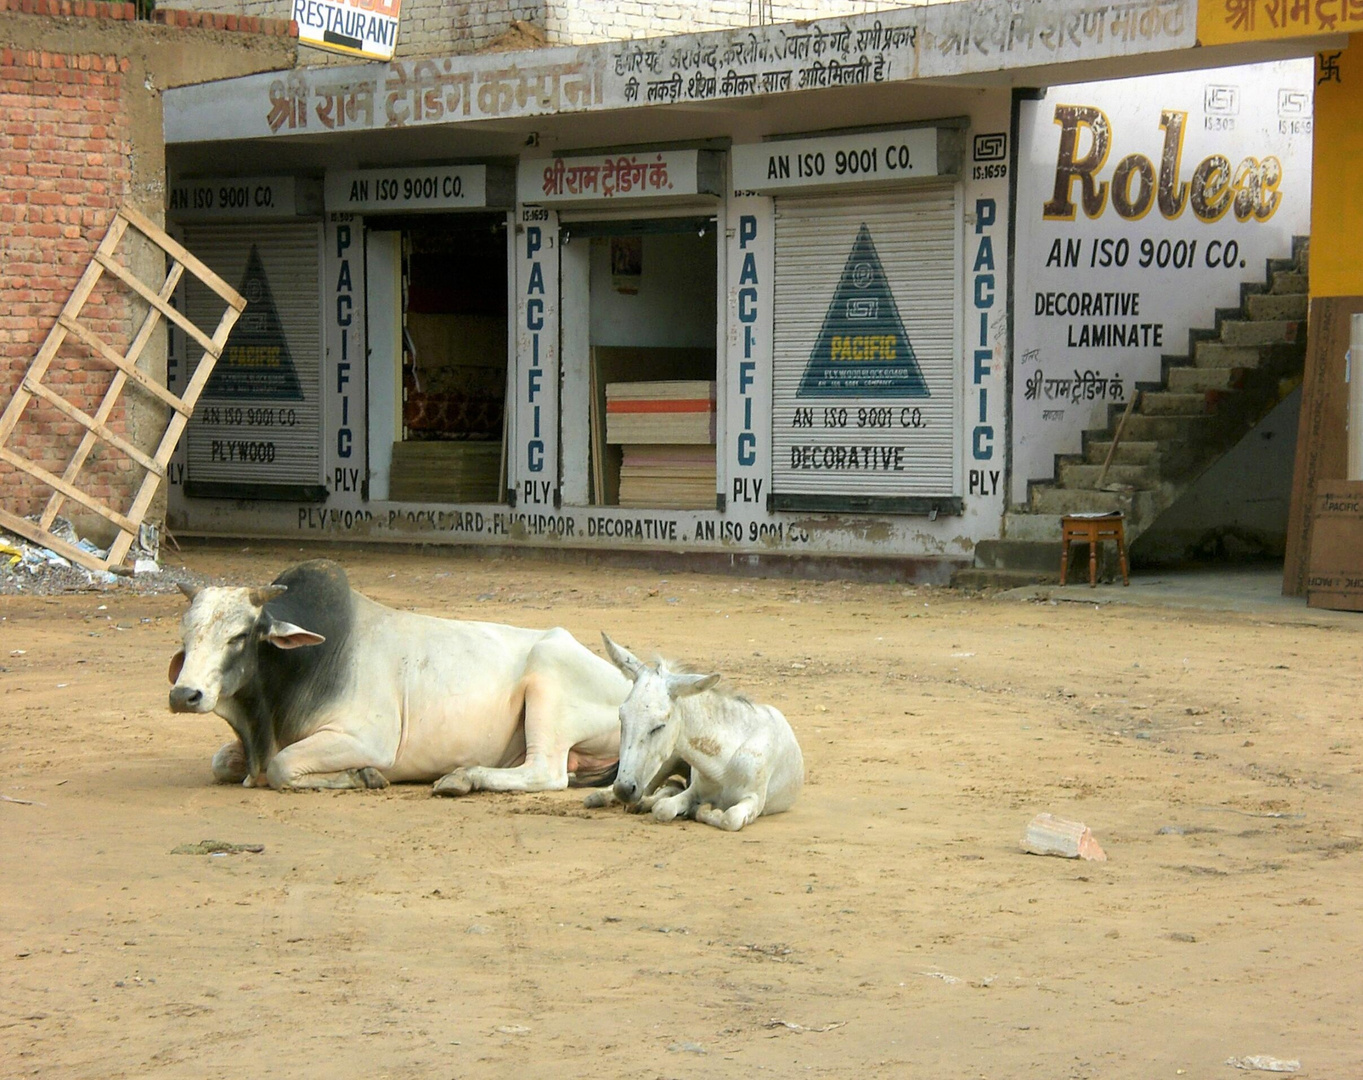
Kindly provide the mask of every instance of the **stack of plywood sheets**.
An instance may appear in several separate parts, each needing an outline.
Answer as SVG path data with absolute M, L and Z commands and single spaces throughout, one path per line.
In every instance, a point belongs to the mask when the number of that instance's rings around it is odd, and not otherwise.
M 714 446 L 650 444 L 626 444 L 623 448 L 623 459 L 620 472 L 619 506 L 630 508 L 702 509 L 714 506 L 716 487 L 716 459 Z
M 606 384 L 607 443 L 622 445 L 623 459 L 620 471 L 619 503 L 622 507 L 649 508 L 702 509 L 713 505 L 716 485 L 715 442 L 715 381 L 691 381 L 615 382 Z
M 714 381 L 656 381 L 652 382 L 614 382 L 606 384 L 607 442 L 613 444 L 670 444 L 713 445 L 715 441 L 715 413 L 716 385 Z
M 390 498 L 395 501 L 419 502 L 492 503 L 500 501 L 499 485 L 501 464 L 501 443 L 496 441 L 431 441 L 400 441 L 394 444 L 390 478 Z

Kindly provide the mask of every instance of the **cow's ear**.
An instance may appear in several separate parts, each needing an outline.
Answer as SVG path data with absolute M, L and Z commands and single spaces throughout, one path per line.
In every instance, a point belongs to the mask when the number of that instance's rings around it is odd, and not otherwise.
M 174 654 L 169 665 L 168 675 L 169 681 L 172 685 L 176 683 L 182 670 L 185 659 L 185 653 L 182 648 Z
M 273 619 L 263 638 L 282 650 L 319 645 L 326 641 L 325 637 L 291 623 Z
M 674 698 L 687 696 L 699 693 L 709 689 L 719 682 L 722 676 L 717 673 L 705 675 L 691 674 L 669 674 L 667 680 L 668 691 L 670 696 Z
M 187 584 L 182 581 L 177 583 L 179 589 L 182 593 L 192 604 L 200 591 L 200 587 Z

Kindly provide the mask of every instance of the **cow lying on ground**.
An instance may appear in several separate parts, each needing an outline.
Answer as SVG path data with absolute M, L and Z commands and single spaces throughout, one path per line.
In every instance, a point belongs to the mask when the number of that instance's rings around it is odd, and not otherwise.
M 287 570 L 269 587 L 185 589 L 192 602 L 182 621 L 183 646 L 170 665 L 170 708 L 177 712 L 218 713 L 238 735 L 214 755 L 213 770 L 217 780 L 284 789 L 382 787 L 391 781 L 436 781 L 435 793 L 457 795 L 476 789 L 507 791 L 551 790 L 612 781 L 619 753 L 619 707 L 629 692 L 629 680 L 562 629 L 531 630 L 487 623 L 449 620 L 391 610 L 353 591 L 341 566 L 321 559 Z

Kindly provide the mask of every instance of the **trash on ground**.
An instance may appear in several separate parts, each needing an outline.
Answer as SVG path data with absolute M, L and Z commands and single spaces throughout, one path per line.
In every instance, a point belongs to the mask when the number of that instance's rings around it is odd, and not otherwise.
M 1021 842 L 1024 852 L 1041 855 L 1053 855 L 1066 858 L 1081 858 L 1093 861 L 1106 861 L 1107 857 L 1087 826 L 1082 823 L 1059 818 L 1047 813 L 1039 813 L 1029 824 Z
M 172 849 L 171 854 L 205 855 L 249 853 L 261 853 L 265 850 L 263 844 L 238 844 L 214 840 L 205 840 L 195 844 L 185 844 L 179 845 Z
M 1295 1059 L 1289 1060 L 1280 1059 L 1267 1055 L 1253 1055 L 1242 1058 L 1228 1057 L 1224 1063 L 1238 1069 L 1285 1073 L 1293 1073 L 1299 1071 L 1301 1067 L 1300 1061 Z
M 817 1027 L 810 1027 L 777 1018 L 772 1018 L 766 1024 L 766 1028 L 784 1028 L 799 1033 L 822 1033 L 846 1026 L 848 1022 L 844 1021 L 834 1022 Z

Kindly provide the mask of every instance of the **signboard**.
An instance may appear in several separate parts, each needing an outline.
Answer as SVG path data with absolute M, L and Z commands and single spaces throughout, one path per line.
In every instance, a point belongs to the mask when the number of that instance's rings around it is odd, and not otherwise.
M 684 150 L 599 156 L 522 160 L 518 174 L 517 193 L 519 202 L 529 205 L 687 197 L 722 194 L 722 163 L 720 155 L 712 151 Z
M 1363 30 L 1363 9 L 1349 0 L 1317 0 L 1313 3 L 1281 0 L 1201 0 L 1198 5 L 1197 24 L 1199 44 L 1206 46 L 1309 37 L 1330 34 L 1349 34 Z
M 327 212 L 384 213 L 441 210 L 479 209 L 494 205 L 507 206 L 510 196 L 509 173 L 498 170 L 489 178 L 489 167 L 484 165 L 461 165 L 415 168 L 390 168 L 328 173 L 324 184 Z M 490 202 L 489 187 L 491 182 L 494 197 L 500 187 L 501 200 Z
M 168 195 L 168 218 L 177 222 L 260 219 L 284 219 L 321 214 L 320 191 L 316 181 L 291 176 L 265 177 L 206 178 L 182 180 L 169 187 Z
M 298 27 L 298 39 L 301 44 L 371 60 L 391 60 L 395 49 L 401 0 L 293 0 L 291 17 Z
M 1312 64 L 1305 60 L 1052 88 L 1042 100 L 1021 102 L 1019 125 L 1013 403 L 1014 461 L 1012 499 L 1026 501 L 1028 480 L 1052 478 L 1057 454 L 1079 453 L 1084 429 L 1106 427 L 1109 404 L 1127 401 L 1137 383 L 1161 380 L 1161 355 L 1188 355 L 1190 329 L 1215 327 L 1217 308 L 1239 308 L 1241 283 L 1264 283 L 1266 259 L 1290 257 L 1293 236 L 1310 232 Z
M 776 192 L 793 189 L 900 181 L 938 175 L 938 131 L 934 128 L 919 127 L 905 130 L 776 141 L 732 147 L 733 187 L 737 191 Z
M 1022 0 L 1009 4 L 943 3 L 807 22 L 537 50 L 533 54 L 466 56 L 394 62 L 376 68 L 316 68 L 268 73 L 168 90 L 164 94 L 166 142 L 173 143 L 291 135 L 330 130 L 379 129 L 726 100 L 753 100 L 768 94 L 965 76 L 1192 48 L 1195 44 L 1196 0 Z

